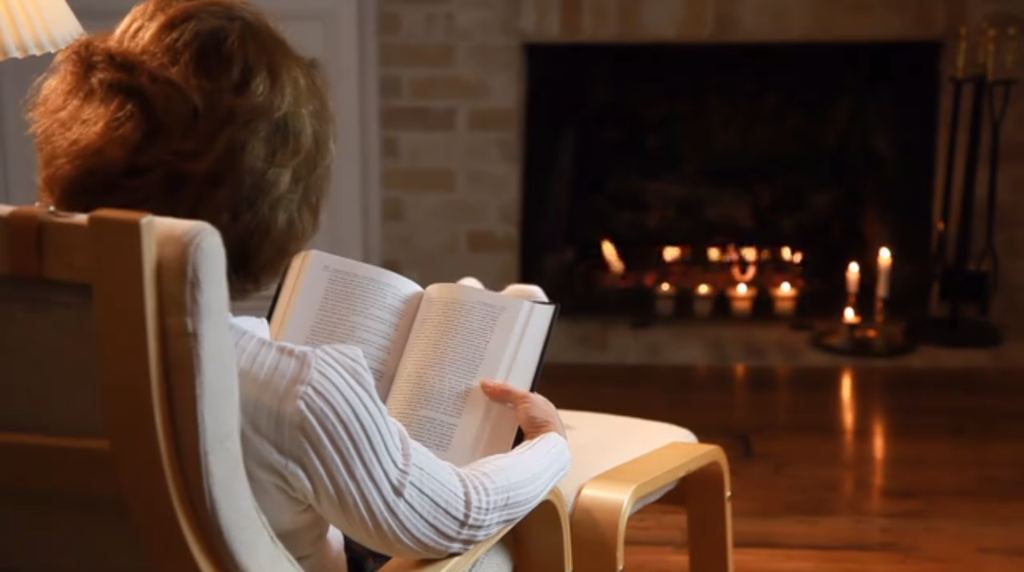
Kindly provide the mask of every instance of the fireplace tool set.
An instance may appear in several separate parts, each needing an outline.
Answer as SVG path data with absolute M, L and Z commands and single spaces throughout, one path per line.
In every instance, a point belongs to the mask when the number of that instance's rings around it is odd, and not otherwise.
M 994 27 L 982 26 L 972 48 L 969 30 L 962 27 L 955 70 L 949 79 L 952 90 L 952 104 L 939 218 L 937 222 L 934 258 L 934 281 L 940 301 L 946 303 L 949 312 L 944 316 L 933 316 L 926 319 L 916 333 L 922 343 L 948 347 L 989 347 L 1001 344 L 1002 337 L 998 329 L 988 318 L 999 277 L 999 257 L 994 241 L 998 195 L 1001 131 L 1015 82 L 1014 69 L 1017 64 L 1018 28 L 1009 26 L 1000 39 L 1000 31 Z M 975 207 L 978 202 L 978 181 L 983 139 L 988 136 L 988 160 L 987 187 L 981 248 L 975 254 L 972 244 L 976 231 Z M 962 181 L 958 205 L 954 205 L 954 191 L 963 98 L 968 89 L 971 93 Z M 950 241 L 954 209 L 959 211 L 954 241 Z M 963 315 L 967 306 L 977 307 L 979 317 L 973 318 Z

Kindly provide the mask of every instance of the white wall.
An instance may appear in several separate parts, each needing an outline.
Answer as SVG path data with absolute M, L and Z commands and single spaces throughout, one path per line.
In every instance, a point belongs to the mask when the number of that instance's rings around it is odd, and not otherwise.
M 376 0 L 255 0 L 266 8 L 296 48 L 321 62 L 331 86 L 337 123 L 337 144 L 329 199 L 321 232 L 311 246 L 342 255 L 375 263 L 379 262 L 378 135 L 376 40 Z M 52 60 L 52 55 L 0 62 L 0 203 L 29 204 L 35 202 L 36 158 L 23 115 L 23 103 L 33 81 Z M 68 0 L 87 32 L 112 28 L 136 2 L 129 0 Z M 242 313 L 263 314 L 266 298 L 235 308 Z

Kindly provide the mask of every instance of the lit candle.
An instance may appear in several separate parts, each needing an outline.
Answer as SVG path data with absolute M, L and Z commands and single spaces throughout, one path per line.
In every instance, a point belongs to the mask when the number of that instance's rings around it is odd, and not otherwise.
M 708 284 L 701 283 L 695 290 L 693 303 L 694 305 L 694 313 L 697 317 L 706 318 L 711 315 L 714 306 L 715 292 Z
M 849 263 L 846 273 L 846 289 L 848 295 L 853 296 L 858 294 L 861 276 L 859 264 L 854 261 Z
M 656 287 L 655 298 L 655 311 L 658 316 L 666 318 L 674 316 L 676 312 L 676 300 L 677 290 L 670 282 L 662 282 Z
M 663 260 L 667 263 L 672 263 L 680 260 L 682 256 L 682 248 L 678 246 L 667 246 L 662 249 L 662 254 Z
M 856 325 L 861 322 L 861 318 L 857 315 L 855 309 L 852 307 L 848 306 L 844 309 L 843 316 L 843 323 L 847 325 Z
M 741 282 L 729 291 L 730 303 L 732 314 L 737 317 L 749 317 L 752 313 L 754 300 L 756 296 L 756 289 L 751 288 L 745 283 Z
M 883 246 L 879 251 L 877 262 L 878 268 L 878 275 L 876 293 L 876 297 L 882 299 L 888 299 L 890 290 L 890 275 L 892 264 L 892 254 L 889 248 Z
M 785 281 L 779 287 L 772 290 L 772 295 L 775 314 L 784 317 L 791 317 L 795 312 L 796 304 L 798 293 L 797 289 L 792 287 L 789 281 Z

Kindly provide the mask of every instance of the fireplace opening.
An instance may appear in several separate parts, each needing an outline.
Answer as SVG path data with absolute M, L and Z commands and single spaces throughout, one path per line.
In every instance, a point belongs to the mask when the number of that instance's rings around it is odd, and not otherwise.
M 846 304 L 846 264 L 857 260 L 862 271 L 858 311 L 868 312 L 872 304 L 877 253 L 883 245 L 893 252 L 889 312 L 911 318 L 924 312 L 927 302 L 940 74 L 940 43 L 681 45 L 538 44 L 526 46 L 527 77 L 521 261 L 522 279 L 542 285 L 567 315 L 633 314 L 652 302 L 658 288 L 677 290 L 685 298 L 699 292 L 723 292 L 742 283 L 757 294 L 754 315 L 774 315 L 770 292 L 786 285 L 798 291 L 798 313 L 808 317 L 837 316 Z M 728 314 L 726 297 L 715 297 L 713 315 Z

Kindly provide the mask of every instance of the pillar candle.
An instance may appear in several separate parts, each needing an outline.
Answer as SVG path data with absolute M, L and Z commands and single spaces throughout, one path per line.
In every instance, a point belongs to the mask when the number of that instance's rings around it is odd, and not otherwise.
M 784 317 L 790 317 L 795 314 L 798 291 L 788 281 L 782 282 L 780 286 L 772 291 L 773 304 L 776 315 Z
M 858 262 L 853 261 L 849 263 L 846 273 L 846 284 L 847 294 L 853 295 L 858 294 L 861 276 Z
M 892 264 L 892 255 L 890 249 L 883 246 L 879 251 L 877 262 L 878 270 L 878 275 L 876 293 L 877 298 L 885 299 L 889 298 L 890 290 L 890 275 Z
M 706 318 L 712 314 L 716 295 L 713 289 L 710 285 L 701 283 L 695 290 L 693 300 L 694 313 L 697 317 Z

